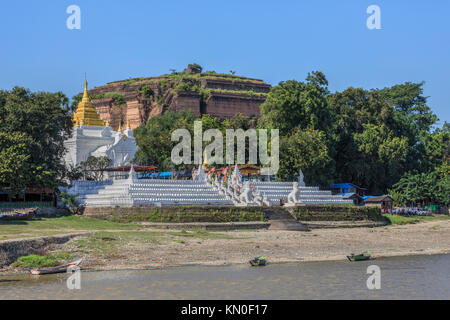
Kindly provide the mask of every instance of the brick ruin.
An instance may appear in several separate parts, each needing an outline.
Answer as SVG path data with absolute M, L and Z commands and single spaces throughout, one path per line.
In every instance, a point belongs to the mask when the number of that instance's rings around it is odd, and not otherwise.
M 265 100 L 271 86 L 260 80 L 225 74 L 208 73 L 194 74 L 177 73 L 177 74 L 158 77 L 130 79 L 121 81 L 111 82 L 104 86 L 94 88 L 88 92 L 92 102 L 96 107 L 102 119 L 108 122 L 113 129 L 117 131 L 120 121 L 124 125 L 129 121 L 132 130 L 152 117 L 161 114 L 167 110 L 173 111 L 190 110 L 198 116 L 205 114 L 224 119 L 232 117 L 239 113 L 249 117 L 259 117 L 259 107 Z

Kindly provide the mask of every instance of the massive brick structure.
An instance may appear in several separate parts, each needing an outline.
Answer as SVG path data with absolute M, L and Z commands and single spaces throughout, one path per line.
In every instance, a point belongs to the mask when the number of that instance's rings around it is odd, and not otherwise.
M 209 114 L 215 117 L 228 118 L 240 113 L 248 117 L 259 117 L 259 107 L 265 100 L 271 86 L 261 80 L 248 78 L 227 74 L 219 74 L 210 72 L 200 74 L 178 73 L 159 77 L 139 78 L 113 82 L 106 85 L 89 90 L 89 94 L 101 117 L 104 121 L 109 123 L 113 130 L 117 130 L 120 122 L 123 126 L 129 121 L 132 130 L 153 116 L 161 114 L 166 111 L 192 110 L 196 115 Z

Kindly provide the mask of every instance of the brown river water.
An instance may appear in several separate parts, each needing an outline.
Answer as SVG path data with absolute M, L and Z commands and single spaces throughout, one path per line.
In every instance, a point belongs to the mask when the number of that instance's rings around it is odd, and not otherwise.
M 0 299 L 193 299 L 197 300 L 212 299 L 385 299 L 450 299 L 450 255 L 425 255 L 421 256 L 382 258 L 370 261 L 355 262 L 339 261 L 269 264 L 264 267 L 250 267 L 246 265 L 216 266 L 188 266 L 139 271 L 135 270 L 121 271 L 81 272 L 81 290 L 68 290 L 66 283 L 69 274 L 50 275 L 35 277 L 26 274 L 0 276 Z M 381 289 L 369 290 L 366 284 L 368 276 L 366 268 L 371 265 L 378 265 L 381 271 Z

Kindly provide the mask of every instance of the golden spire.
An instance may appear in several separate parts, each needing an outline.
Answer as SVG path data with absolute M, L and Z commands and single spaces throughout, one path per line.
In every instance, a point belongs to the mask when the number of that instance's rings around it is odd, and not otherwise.
M 131 121 L 127 120 L 127 125 L 126 129 L 128 130 L 131 129 L 130 126 L 130 122 Z
M 73 122 L 74 126 L 84 125 L 89 126 L 104 126 L 104 123 L 97 111 L 95 107 L 90 101 L 88 94 L 87 87 L 87 81 L 85 77 L 83 98 L 78 105 L 76 112 L 73 118 Z
M 118 131 L 121 132 L 122 130 L 122 124 L 120 120 L 119 125 Z
M 206 151 L 205 149 L 204 156 L 203 168 L 206 169 L 207 167 L 208 160 Z

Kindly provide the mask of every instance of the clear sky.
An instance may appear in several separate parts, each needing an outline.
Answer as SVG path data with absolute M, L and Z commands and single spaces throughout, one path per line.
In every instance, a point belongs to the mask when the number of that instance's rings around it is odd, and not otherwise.
M 82 90 L 85 71 L 91 87 L 131 77 L 152 76 L 168 73 L 170 69 L 182 70 L 188 63 L 197 62 L 207 70 L 227 73 L 232 70 L 241 75 L 262 79 L 273 85 L 288 79 L 304 80 L 309 71 L 320 70 L 328 77 L 330 91 L 342 90 L 348 87 L 381 88 L 408 81 L 416 82 L 425 81 L 425 95 L 430 97 L 429 104 L 440 119 L 439 125 L 450 119 L 450 0 L 421 1 L 413 0 L 340 0 L 315 1 L 285 0 L 204 0 L 130 0 L 126 1 L 104 0 L 25 0 L 0 2 L 0 89 L 10 89 L 16 85 L 43 91 L 62 91 L 71 97 Z M 70 30 L 66 27 L 67 7 L 74 4 L 81 8 L 81 30 Z M 381 30 L 369 30 L 366 25 L 368 5 L 377 4 L 381 10 Z

